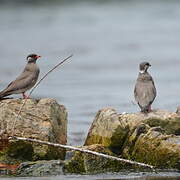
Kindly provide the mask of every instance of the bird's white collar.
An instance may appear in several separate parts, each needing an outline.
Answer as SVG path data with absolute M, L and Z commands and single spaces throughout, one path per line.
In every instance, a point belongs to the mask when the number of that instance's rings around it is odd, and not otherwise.
M 32 58 L 33 57 L 28 57 L 27 61 L 28 60 L 29 62 Z
M 138 72 L 140 73 L 141 74 L 145 73 L 146 72 L 142 70 Z

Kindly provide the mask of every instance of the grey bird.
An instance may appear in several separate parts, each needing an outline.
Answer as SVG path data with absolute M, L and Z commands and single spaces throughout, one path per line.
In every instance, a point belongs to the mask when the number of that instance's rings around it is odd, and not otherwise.
M 0 99 L 1 99 L 7 96 L 14 94 L 18 94 L 22 93 L 23 97 L 23 98 L 27 98 L 27 95 L 26 97 L 25 92 L 33 87 L 36 83 L 38 79 L 39 73 L 40 72 L 39 68 L 36 63 L 36 60 L 42 56 L 40 56 L 35 54 L 31 54 L 27 56 L 27 64 L 24 69 L 22 73 L 13 81 L 2 91 L 0 93 Z
M 135 99 L 141 109 L 141 112 L 146 113 L 152 112 L 151 111 L 151 105 L 153 102 L 156 96 L 156 90 L 153 78 L 151 76 L 147 71 L 150 66 L 151 66 L 149 62 L 141 62 L 139 66 L 139 74 L 135 85 L 134 94 Z

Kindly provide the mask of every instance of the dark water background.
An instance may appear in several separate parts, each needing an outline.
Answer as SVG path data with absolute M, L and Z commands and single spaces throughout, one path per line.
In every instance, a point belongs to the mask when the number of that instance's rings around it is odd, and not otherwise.
M 134 83 L 137 77 L 138 69 L 138 64 L 142 61 L 149 61 L 152 65 L 150 72 L 154 78 L 158 93 L 156 100 L 153 105 L 153 108 L 158 108 L 167 109 L 171 111 L 176 111 L 176 107 L 180 105 L 180 41 L 180 1 L 176 0 L 154 0 L 148 1 L 144 0 L 104 1 L 33 1 L 25 1 L 25 3 L 13 1 L 0 1 L 0 89 L 2 89 L 21 72 L 25 64 L 25 57 L 30 53 L 34 52 L 43 56 L 38 63 L 41 68 L 41 76 L 56 64 L 63 58 L 72 53 L 74 54 L 73 58 L 61 68 L 52 73 L 34 92 L 33 97 L 49 97 L 56 98 L 59 103 L 63 104 L 67 107 L 69 114 L 68 121 L 68 144 L 77 145 L 82 145 L 95 115 L 98 110 L 104 107 L 109 106 L 116 108 L 118 112 L 134 112 L 138 111 L 138 107 L 132 104 Z

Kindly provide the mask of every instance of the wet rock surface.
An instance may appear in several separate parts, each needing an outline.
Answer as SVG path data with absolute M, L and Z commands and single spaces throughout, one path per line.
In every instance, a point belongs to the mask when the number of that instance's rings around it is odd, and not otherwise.
M 18 168 L 17 172 L 16 173 L 17 176 L 24 176 L 22 177 L 31 176 L 35 177 L 44 176 L 51 176 L 60 175 L 64 174 L 63 170 L 64 166 L 64 162 L 60 160 L 52 160 L 50 161 L 45 161 L 29 162 L 25 162 L 21 164 Z

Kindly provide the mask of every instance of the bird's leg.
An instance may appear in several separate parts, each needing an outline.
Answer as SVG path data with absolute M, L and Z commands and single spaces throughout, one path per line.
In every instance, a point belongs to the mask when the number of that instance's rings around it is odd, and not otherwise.
M 151 104 L 148 108 L 148 112 L 151 112 L 152 111 L 151 106 Z
M 22 94 L 24 99 L 28 99 L 30 97 L 26 95 L 24 91 Z

